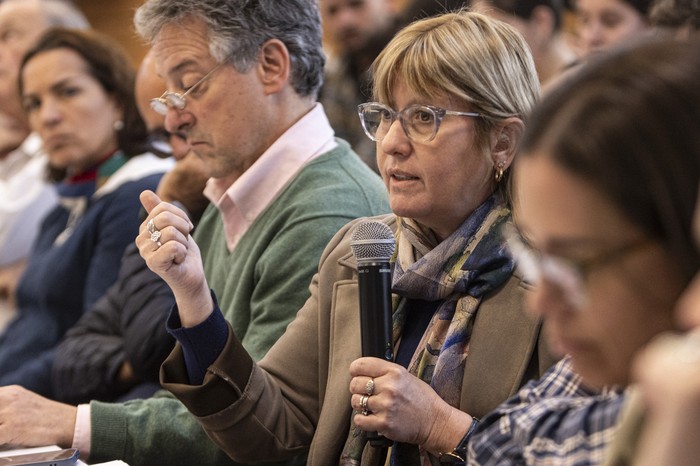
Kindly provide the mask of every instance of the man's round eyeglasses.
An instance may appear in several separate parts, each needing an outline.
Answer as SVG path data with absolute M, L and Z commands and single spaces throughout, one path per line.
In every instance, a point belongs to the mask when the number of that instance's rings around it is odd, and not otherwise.
M 183 93 L 178 93 L 170 91 L 167 91 L 158 98 L 154 98 L 150 100 L 150 107 L 156 112 L 162 115 L 166 115 L 169 108 L 173 108 L 179 110 L 183 110 L 186 105 L 186 97 L 194 91 L 204 82 L 214 74 L 225 63 L 223 62 L 218 64 L 207 73 L 199 80 Z
M 398 119 L 408 138 L 415 142 L 428 142 L 434 139 L 445 116 L 455 116 L 482 117 L 479 113 L 448 110 L 430 105 L 411 105 L 398 112 L 386 105 L 376 102 L 371 102 L 358 105 L 358 114 L 365 132 L 371 140 L 381 142 L 388 132 L 394 122 Z

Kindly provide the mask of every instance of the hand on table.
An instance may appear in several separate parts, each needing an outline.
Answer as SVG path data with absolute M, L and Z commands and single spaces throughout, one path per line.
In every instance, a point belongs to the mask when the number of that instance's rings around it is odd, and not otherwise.
M 11 386 L 0 387 L 0 445 L 35 446 L 58 445 L 64 448 L 71 447 L 75 426 L 77 407 L 49 400 L 19 386 Z

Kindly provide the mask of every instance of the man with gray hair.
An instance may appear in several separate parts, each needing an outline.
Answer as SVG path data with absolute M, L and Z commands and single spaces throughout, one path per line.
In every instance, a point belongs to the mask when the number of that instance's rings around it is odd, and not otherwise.
M 324 60 L 317 0 L 287 0 L 280 9 L 278 0 L 148 0 L 136 13 L 137 31 L 150 42 L 157 68 L 170 90 L 151 100 L 152 107 L 164 115 L 166 130 L 184 136 L 194 153 L 202 159 L 210 177 L 205 193 L 211 201 L 190 241 L 202 259 L 206 277 L 226 318 L 250 355 L 259 360 L 279 337 L 310 295 L 308 287 L 326 245 L 341 227 L 354 218 L 389 212 L 384 184 L 343 141 L 336 138 L 316 97 L 322 82 Z M 207 436 L 197 420 L 181 402 L 165 391 L 152 398 L 120 404 L 95 402 L 75 407 L 47 400 L 18 387 L 0 388 L 0 442 L 29 446 L 47 444 L 76 447 L 93 462 L 122 459 L 132 466 L 155 465 L 234 464 Z M 141 227 L 149 232 L 148 247 L 170 249 L 168 238 L 174 231 L 155 221 Z M 140 197 L 150 215 L 164 211 L 183 220 L 184 212 L 147 191 Z M 179 321 L 176 308 L 167 322 L 172 333 L 198 332 Z M 226 335 L 198 334 L 217 348 Z
M 17 81 L 20 62 L 24 54 L 48 28 L 55 26 L 85 29 L 89 27 L 88 21 L 76 7 L 69 3 L 57 0 L 4 0 L 0 5 L 0 309 L 4 305 L 3 298 L 12 301 L 17 280 L 24 268 L 24 259 L 37 233 L 41 219 L 55 205 L 56 196 L 53 190 L 44 180 L 46 160 L 40 149 L 41 143 L 37 135 L 30 135 L 19 96 Z

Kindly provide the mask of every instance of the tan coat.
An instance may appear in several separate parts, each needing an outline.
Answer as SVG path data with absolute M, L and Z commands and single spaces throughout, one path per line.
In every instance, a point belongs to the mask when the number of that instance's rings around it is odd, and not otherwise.
M 282 459 L 309 449 L 308 466 L 325 466 L 337 464 L 348 433 L 351 415 L 348 366 L 361 355 L 357 273 L 357 266 L 350 248 L 351 223 L 339 232 L 329 244 L 320 261 L 319 273 L 315 275 L 310 286 L 311 296 L 285 333 L 256 366 L 230 332 L 226 348 L 209 369 L 202 386 L 187 386 L 187 374 L 179 344 L 164 364 L 161 375 L 164 386 L 175 394 L 199 420 L 212 438 L 236 461 L 247 462 Z M 531 378 L 536 378 L 552 364 L 540 336 L 540 325 L 526 316 L 522 308 L 523 290 L 519 278 L 512 277 L 503 287 L 483 300 L 476 315 L 465 371 L 460 409 L 480 418 L 517 391 L 522 384 Z M 376 465 L 378 461 L 373 448 L 368 447 L 362 465 Z M 394 216 L 378 217 L 395 229 Z

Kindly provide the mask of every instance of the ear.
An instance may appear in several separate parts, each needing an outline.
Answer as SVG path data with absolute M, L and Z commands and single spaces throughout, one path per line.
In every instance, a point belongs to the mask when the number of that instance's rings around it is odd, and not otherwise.
M 505 171 L 509 168 L 517 151 L 524 132 L 524 125 L 522 119 L 515 117 L 510 117 L 499 123 L 497 127 L 493 130 L 491 138 L 491 158 L 493 162 L 494 169 L 501 168 Z
M 125 116 L 125 111 L 123 105 L 116 97 L 117 96 L 112 95 L 111 97 L 114 107 L 115 122 L 120 119 L 123 123 L 124 122 Z
M 270 39 L 263 44 L 259 53 L 257 67 L 258 72 L 263 86 L 267 95 L 278 93 L 288 84 L 291 66 L 289 53 L 284 43 L 277 39 Z

